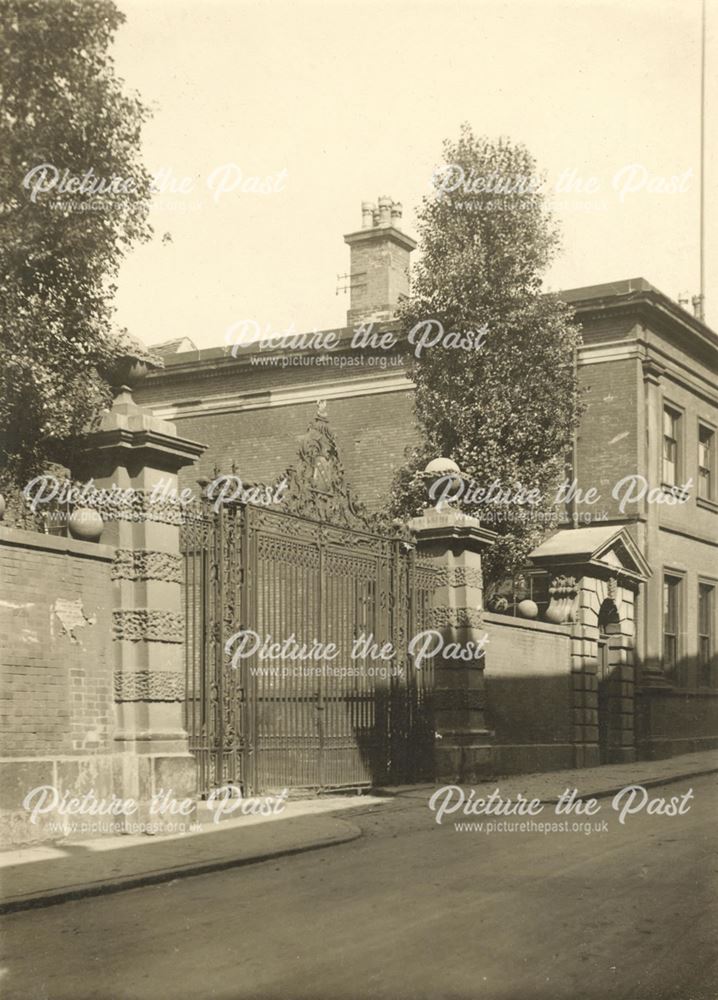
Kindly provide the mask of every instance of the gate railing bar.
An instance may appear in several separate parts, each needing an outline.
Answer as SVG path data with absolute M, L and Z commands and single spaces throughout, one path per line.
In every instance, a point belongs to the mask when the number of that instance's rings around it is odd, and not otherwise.
M 219 751 L 215 775 L 215 782 L 218 787 L 224 783 L 225 755 L 224 722 L 225 687 L 224 664 L 225 657 L 224 646 L 225 578 L 225 510 L 221 509 L 218 521 L 217 544 L 218 555 L 217 564 L 217 606 L 215 610 L 215 626 L 217 637 L 215 648 L 216 659 L 215 663 L 217 694 L 217 740 Z
M 256 704 L 258 679 L 254 670 L 254 660 L 244 660 L 242 664 L 245 680 L 245 702 L 246 706 L 243 759 L 243 770 L 247 789 L 251 795 L 257 786 L 257 761 L 256 734 L 257 712 Z M 241 627 L 246 628 L 253 620 L 252 602 L 255 578 L 255 556 L 253 543 L 251 506 L 245 505 L 242 512 L 242 541 L 241 606 L 242 610 Z
M 210 577 L 210 552 L 204 547 L 201 554 L 201 572 L 202 584 L 201 607 L 201 650 L 200 673 L 200 732 L 202 747 L 200 758 L 202 787 L 204 791 L 208 790 L 210 775 L 210 756 L 212 752 L 213 722 L 211 712 L 211 684 L 209 674 L 212 663 L 212 637 L 210 633 L 211 607 L 211 589 L 212 583 Z M 208 543 L 214 544 L 214 532 L 212 526 L 208 530 Z
M 324 688 L 324 676 L 326 669 L 326 660 L 322 660 L 322 668 L 318 678 L 316 710 L 317 714 L 318 762 L 318 787 L 323 788 L 325 779 L 324 756 L 325 751 Z M 320 527 L 318 540 L 319 550 L 318 608 L 319 632 L 319 642 L 326 642 L 327 627 L 325 594 L 326 552 L 326 544 Z

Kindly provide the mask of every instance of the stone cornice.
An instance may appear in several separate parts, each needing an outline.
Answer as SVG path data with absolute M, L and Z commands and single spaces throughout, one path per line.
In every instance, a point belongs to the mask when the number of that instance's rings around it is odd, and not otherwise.
M 294 349 L 259 349 L 256 341 L 245 346 L 236 347 L 224 346 L 187 352 L 183 355 L 171 356 L 165 359 L 165 367 L 158 371 L 150 372 L 142 385 L 151 388 L 155 382 L 161 383 L 188 380 L 194 382 L 197 373 L 224 375 L 232 368 L 250 369 L 263 368 L 251 362 L 255 357 L 301 353 L 310 356 L 326 353 L 342 353 L 351 349 L 351 343 L 357 325 L 342 327 L 333 327 L 318 331 L 311 331 L 311 334 L 325 339 L 331 334 L 335 335 L 338 345 L 330 350 Z M 402 344 L 400 325 L 397 320 L 382 320 L 375 323 L 375 332 L 379 335 L 390 332 L 396 336 L 398 345 Z M 138 398 L 142 399 L 142 386 L 137 391 Z
M 421 517 L 411 518 L 408 523 L 409 527 L 424 547 L 425 553 L 429 554 L 427 546 L 432 543 L 448 545 L 459 544 L 463 550 L 481 552 L 492 544 L 498 536 L 496 532 L 482 527 L 478 519 L 452 511 L 445 513 L 428 508 Z
M 146 404 L 158 417 L 175 420 L 200 415 L 217 415 L 295 405 L 303 403 L 315 403 L 318 395 L 326 401 L 414 390 L 414 386 L 400 368 L 393 371 L 375 371 L 370 377 L 358 377 L 353 373 L 339 380 L 319 384 L 303 382 L 284 389 L 274 389 L 269 392 L 248 393 L 243 396 L 240 392 L 226 393 L 201 400 L 175 403 L 170 405 L 159 402 Z
M 344 236 L 345 243 L 351 246 L 357 244 L 374 244 L 386 241 L 393 242 L 409 251 L 413 251 L 418 245 L 416 241 L 405 233 L 393 226 L 378 226 L 370 228 L 358 230 Z
M 83 451 L 90 451 L 95 454 L 111 451 L 130 451 L 139 453 L 140 459 L 147 465 L 166 470 L 176 471 L 183 466 L 193 463 L 206 450 L 206 445 L 151 429 L 134 429 L 118 426 L 90 434 L 83 440 Z
M 711 351 L 718 352 L 718 335 L 713 330 L 656 289 L 643 289 L 620 295 L 599 296 L 593 299 L 575 301 L 570 303 L 579 321 L 595 321 L 610 316 L 639 317 L 647 321 L 649 326 L 653 323 L 663 328 L 670 327 L 674 331 L 697 338 L 699 342 Z
M 644 282 L 644 286 L 619 294 L 601 294 L 599 285 L 593 297 L 572 299 L 568 303 L 583 324 L 602 320 L 609 316 L 623 316 L 646 321 L 648 325 L 655 325 L 678 332 L 685 337 L 697 338 L 699 343 L 710 351 L 718 352 L 718 335 L 711 329 L 658 290 Z M 203 349 L 167 358 L 164 370 L 149 374 L 144 385 L 151 391 L 153 384 L 175 383 L 184 379 L 194 382 L 198 373 L 206 374 L 219 369 L 223 373 L 231 366 L 248 366 L 251 358 L 259 353 L 252 344 L 239 351 L 237 357 L 232 357 L 225 347 Z M 336 351 L 344 351 L 350 343 L 353 330 L 349 327 L 336 327 L 317 332 L 325 334 L 333 332 L 340 338 Z M 378 323 L 377 332 L 391 331 L 398 335 L 400 348 L 403 342 L 399 323 L 395 320 Z M 376 230 L 360 230 L 348 236 L 352 239 L 365 239 Z M 398 237 L 413 243 L 410 238 L 397 230 Z M 394 228 L 390 227 L 381 232 L 392 233 Z M 143 393 L 141 389 L 137 394 L 142 399 Z

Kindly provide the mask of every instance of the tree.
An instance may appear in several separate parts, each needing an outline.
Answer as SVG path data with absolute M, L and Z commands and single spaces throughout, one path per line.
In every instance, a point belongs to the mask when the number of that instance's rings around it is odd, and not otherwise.
M 422 257 L 413 276 L 412 296 L 401 304 L 400 319 L 406 335 L 430 319 L 442 324 L 445 334 L 483 331 L 478 348 L 467 350 L 438 345 L 421 351 L 409 373 L 416 386 L 415 411 L 422 439 L 394 481 L 393 512 L 404 516 L 416 513 L 425 492 L 420 472 L 429 460 L 442 456 L 455 460 L 464 475 L 467 490 L 453 506 L 484 519 L 500 536 L 483 561 L 489 590 L 516 571 L 556 518 L 555 491 L 566 475 L 565 460 L 579 416 L 579 399 L 573 357 L 580 338 L 568 307 L 554 296 L 542 293 L 542 277 L 560 245 L 556 227 L 545 205 L 535 161 L 526 148 L 507 139 L 492 140 L 475 136 L 468 125 L 463 126 L 458 140 L 444 142 L 444 163 L 434 174 L 435 191 L 423 200 L 418 216 Z M 469 485 L 487 490 L 494 481 L 514 496 L 522 491 L 537 490 L 538 503 L 498 505 L 466 503 Z
M 104 376 L 120 353 L 143 351 L 126 333 L 115 329 L 113 318 L 114 281 L 123 255 L 134 242 L 147 239 L 150 177 L 140 161 L 140 132 L 148 113 L 137 95 L 125 93 L 108 51 L 123 17 L 111 0 L 0 0 L 0 485 L 21 486 L 60 453 L 57 442 L 82 434 L 112 398 Z

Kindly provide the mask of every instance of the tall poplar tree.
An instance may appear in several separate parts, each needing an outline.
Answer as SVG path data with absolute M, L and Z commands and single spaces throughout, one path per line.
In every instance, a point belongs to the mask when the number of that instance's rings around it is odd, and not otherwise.
M 580 409 L 573 358 L 580 337 L 568 306 L 542 290 L 544 276 L 560 245 L 557 229 L 548 210 L 534 159 L 525 147 L 503 138 L 495 140 L 477 136 L 464 124 L 458 140 L 444 142 L 444 161 L 434 174 L 434 191 L 424 199 L 419 212 L 420 261 L 414 271 L 411 296 L 400 309 L 405 334 L 428 319 L 440 321 L 447 333 L 485 330 L 480 349 L 466 350 L 438 345 L 422 350 L 409 373 L 416 386 L 415 410 L 422 440 L 395 481 L 393 514 L 414 515 L 423 498 L 421 472 L 428 461 L 439 456 L 454 459 L 471 485 L 486 489 L 496 480 L 504 490 L 537 490 L 541 500 L 534 505 L 466 504 L 459 500 L 454 506 L 482 518 L 500 537 L 484 558 L 485 574 L 489 589 L 519 569 L 530 551 L 556 520 L 556 490 L 566 477 L 566 461 Z

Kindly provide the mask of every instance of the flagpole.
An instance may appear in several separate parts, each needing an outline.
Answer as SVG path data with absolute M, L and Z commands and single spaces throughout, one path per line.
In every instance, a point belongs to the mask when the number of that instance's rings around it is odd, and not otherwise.
M 703 321 L 705 317 L 705 176 L 705 73 L 706 51 L 706 0 L 702 0 L 701 68 L 701 96 L 700 119 L 700 278 L 698 318 Z

